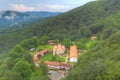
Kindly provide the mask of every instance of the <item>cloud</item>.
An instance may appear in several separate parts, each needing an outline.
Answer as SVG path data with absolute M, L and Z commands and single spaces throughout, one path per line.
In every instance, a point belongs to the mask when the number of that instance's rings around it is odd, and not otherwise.
M 59 12 L 64 12 L 70 10 L 72 8 L 69 6 L 64 5 L 52 4 L 54 5 L 48 4 L 50 5 L 39 5 L 39 8 L 37 8 L 41 11 L 46 11 Z
M 34 9 L 33 7 L 29 7 L 23 4 L 10 4 L 10 5 L 12 8 L 12 10 L 23 12 L 28 11 L 45 11 L 58 12 L 64 12 L 70 10 L 71 8 L 72 7 L 66 5 L 52 4 L 54 5 L 49 4 L 45 5 L 47 4 L 42 5 L 34 6 Z
M 11 6 L 13 10 L 22 12 L 29 11 L 33 11 L 35 9 L 33 7 L 29 7 L 24 5 L 25 4 L 12 4 L 9 6 Z
M 60 5 L 45 5 L 49 8 L 58 10 L 56 9 L 68 9 L 68 6 Z

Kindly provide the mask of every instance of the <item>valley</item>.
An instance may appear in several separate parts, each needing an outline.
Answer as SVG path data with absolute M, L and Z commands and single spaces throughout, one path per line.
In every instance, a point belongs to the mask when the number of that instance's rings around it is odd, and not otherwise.
M 73 9 L 63 13 L 55 12 L 51 13 L 47 12 L 32 12 L 21 13 L 12 11 L 9 11 L 5 14 L 0 16 L 0 25 L 16 25 L 9 28 L 9 26 L 3 27 L 0 26 L 0 80 L 51 80 L 49 79 L 56 80 L 120 80 L 120 0 L 98 0 L 96 1 L 92 1 L 82 6 Z M 38 16 L 34 18 L 33 20 L 33 16 Z M 18 16 L 21 17 L 19 20 Z M 32 18 L 31 16 L 32 13 Z

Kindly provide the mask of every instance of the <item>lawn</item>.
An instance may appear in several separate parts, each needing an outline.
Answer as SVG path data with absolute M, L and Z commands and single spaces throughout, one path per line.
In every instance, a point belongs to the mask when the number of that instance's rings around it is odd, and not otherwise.
M 37 48 L 39 52 L 40 51 L 46 49 L 50 50 L 51 52 L 53 50 L 53 46 L 51 45 L 41 45 Z
M 49 53 L 47 54 L 41 58 L 39 59 L 42 61 L 51 61 L 64 62 L 65 60 L 65 59 L 58 56 L 56 54 L 54 57 L 52 53 Z

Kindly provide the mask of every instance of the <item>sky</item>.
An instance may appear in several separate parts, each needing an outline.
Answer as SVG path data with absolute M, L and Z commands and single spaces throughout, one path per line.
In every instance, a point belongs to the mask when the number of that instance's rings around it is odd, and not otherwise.
M 0 0 L 0 11 L 11 10 L 23 12 L 28 11 L 43 11 L 58 12 L 65 12 L 77 7 L 81 6 L 87 3 L 88 2 L 93 1 L 95 0 Z

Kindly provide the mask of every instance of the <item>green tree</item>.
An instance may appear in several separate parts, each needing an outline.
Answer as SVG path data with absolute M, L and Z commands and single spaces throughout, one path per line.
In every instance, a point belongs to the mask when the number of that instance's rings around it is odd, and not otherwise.
M 48 75 L 48 69 L 44 62 L 41 62 L 40 65 L 41 75 L 43 76 Z
M 78 49 L 84 49 L 85 47 L 86 46 L 82 43 L 78 41 L 74 44 L 76 45 Z
M 22 46 L 18 44 L 16 45 L 15 46 L 12 50 L 14 52 L 20 53 L 24 53 L 25 51 L 23 47 L 22 49 Z
M 5 70 L 3 78 L 3 80 L 16 80 L 14 74 L 16 73 L 14 73 L 10 70 Z M 1 80 L 1 79 L 0 78 L 0 80 Z
M 94 48 L 95 47 L 95 43 L 97 42 L 94 41 L 90 41 L 86 43 L 85 46 L 87 50 L 90 50 Z
M 119 80 L 120 78 L 120 61 L 119 61 L 115 63 L 110 63 L 108 67 L 107 68 L 107 72 L 106 79 L 111 80 Z M 111 67 L 111 65 L 112 65 L 112 66 Z
M 30 45 L 27 39 L 26 39 L 21 42 L 21 46 L 26 49 L 30 49 Z
M 5 70 L 7 70 L 7 65 L 6 64 L 2 64 L 1 66 L 0 64 L 0 77 L 3 77 L 4 75 Z
M 34 48 L 38 47 L 39 43 L 39 39 L 35 36 L 33 36 L 31 40 L 32 40 L 32 44 Z
M 12 50 L 9 55 L 11 57 L 14 59 L 17 58 L 21 58 L 24 54 L 25 53 L 27 52 L 22 48 L 22 45 L 21 47 L 18 43 Z
M 4 61 L 3 64 L 6 64 L 9 70 L 10 69 L 13 67 L 14 63 L 13 61 L 15 60 L 11 57 L 7 57 Z
M 40 76 L 35 77 L 37 76 L 31 78 L 30 80 L 49 80 L 51 79 L 47 76 L 42 76 L 38 75 Z
M 19 62 L 18 61 L 12 69 L 12 71 L 16 74 L 14 74 L 16 78 L 15 80 L 29 80 L 30 78 L 30 74 L 31 76 L 32 71 L 31 67 L 29 63 L 25 61 L 20 61 Z
M 40 44 L 47 44 L 47 42 L 50 38 L 51 37 L 45 35 L 41 37 L 40 40 Z
M 65 45 L 65 47 L 69 48 L 71 44 L 71 40 L 69 39 L 65 39 L 61 42 Z

